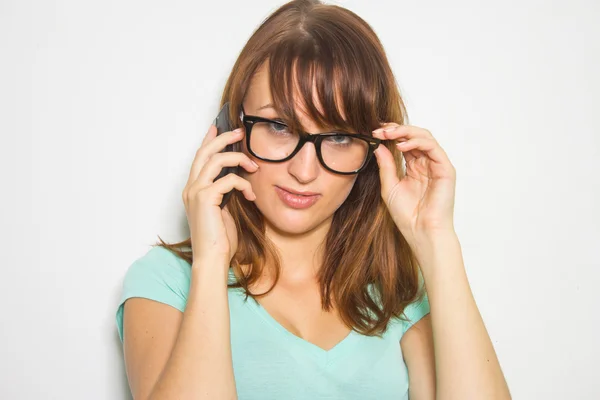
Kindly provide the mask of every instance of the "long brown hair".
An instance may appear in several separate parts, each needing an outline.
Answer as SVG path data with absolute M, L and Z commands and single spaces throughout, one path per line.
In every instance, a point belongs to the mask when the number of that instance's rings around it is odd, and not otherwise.
M 230 119 L 234 127 L 242 126 L 240 119 L 241 105 L 253 75 L 264 62 L 268 63 L 271 95 L 278 115 L 292 130 L 302 126 L 294 110 L 295 100 L 300 100 L 304 110 L 317 125 L 368 134 L 383 122 L 408 123 L 405 107 L 382 45 L 372 28 L 353 12 L 335 5 L 326 5 L 316 0 L 299 0 L 286 3 L 270 15 L 254 32 L 241 52 L 232 70 L 223 92 L 221 103 L 230 102 Z M 424 293 L 415 256 L 394 223 L 382 199 L 377 163 L 373 157 L 367 169 L 360 173 L 347 199 L 334 214 L 331 227 L 323 244 L 325 257 L 318 276 L 323 310 L 331 311 L 333 301 L 346 325 L 365 335 L 380 335 L 385 332 L 391 318 L 403 318 L 403 311 L 408 304 L 421 299 Z M 253 202 L 248 201 L 235 189 L 227 206 L 236 224 L 239 244 L 231 265 L 237 280 L 228 287 L 243 288 L 247 296 L 259 297 L 270 292 L 279 279 L 280 263 L 277 249 L 266 236 L 262 214 Z M 248 288 L 260 278 L 267 262 L 275 264 L 275 281 L 270 290 L 262 294 L 252 294 Z M 192 264 L 192 255 L 190 239 L 175 244 L 168 244 L 161 239 L 156 245 L 165 247 Z M 404 176 L 402 155 L 391 143 L 384 143 L 394 156 L 399 178 Z M 314 106 L 311 88 L 315 82 L 320 103 L 324 110 L 323 114 Z M 294 90 L 298 91 L 300 99 L 293 99 Z M 241 265 L 251 267 L 243 271 Z

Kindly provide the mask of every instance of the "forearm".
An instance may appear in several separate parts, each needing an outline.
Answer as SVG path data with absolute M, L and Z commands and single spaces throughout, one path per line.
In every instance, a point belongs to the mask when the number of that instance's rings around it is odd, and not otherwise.
M 511 399 L 509 391 L 493 346 L 475 301 L 467 279 L 462 253 L 458 237 L 453 233 L 446 233 L 421 241 L 417 247 L 417 255 L 424 277 L 430 304 L 436 365 L 437 399 Z
M 177 339 L 170 357 L 160 377 L 151 394 L 150 399 L 237 399 L 232 363 L 230 336 L 229 308 L 226 283 L 223 279 L 223 270 L 215 265 L 193 265 L 188 299 Z

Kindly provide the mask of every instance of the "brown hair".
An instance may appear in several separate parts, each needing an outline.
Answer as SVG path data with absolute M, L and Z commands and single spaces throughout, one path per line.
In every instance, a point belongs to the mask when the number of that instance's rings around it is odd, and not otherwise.
M 356 14 L 340 6 L 323 4 L 316 0 L 298 0 L 288 2 L 272 13 L 255 31 L 239 55 L 224 89 L 220 104 L 230 102 L 230 118 L 235 128 L 242 125 L 239 117 L 243 100 L 253 74 L 265 62 L 269 63 L 271 96 L 278 115 L 294 130 L 301 125 L 295 114 L 293 94 L 296 83 L 302 107 L 319 127 L 333 127 L 368 134 L 383 122 L 408 123 L 405 107 L 382 45 L 372 28 Z M 365 335 L 379 335 L 385 332 L 391 318 L 403 318 L 403 311 L 408 304 L 421 299 L 424 293 L 415 256 L 394 223 L 382 199 L 377 163 L 373 157 L 367 169 L 360 173 L 347 199 L 334 214 L 332 224 L 325 240 L 325 257 L 318 276 L 323 309 L 330 312 L 333 301 L 346 325 Z M 277 250 L 266 236 L 262 215 L 254 203 L 247 200 L 235 189 L 227 206 L 236 224 L 240 244 L 231 264 L 238 281 L 228 286 L 244 289 L 246 296 L 260 297 L 270 292 L 279 279 L 280 263 Z M 260 295 L 249 292 L 249 287 L 261 277 L 267 261 L 275 264 L 275 282 L 269 291 Z M 183 251 L 182 247 L 191 248 L 191 239 L 169 245 L 159 237 L 161 245 L 192 264 L 192 251 Z M 384 143 L 394 156 L 399 177 L 403 178 L 402 155 L 391 143 Z M 313 105 L 311 90 L 315 82 L 318 98 L 324 109 L 323 114 Z M 336 104 L 343 110 L 346 119 L 342 118 Z M 242 271 L 241 265 L 251 266 L 246 272 Z

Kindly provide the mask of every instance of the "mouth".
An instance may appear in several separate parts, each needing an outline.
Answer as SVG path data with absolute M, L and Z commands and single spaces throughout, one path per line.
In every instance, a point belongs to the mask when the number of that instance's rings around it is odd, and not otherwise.
M 275 189 L 281 201 L 287 206 L 294 209 L 305 209 L 310 207 L 316 203 L 320 199 L 321 195 L 317 193 L 311 192 L 303 192 L 299 193 L 290 191 L 292 189 L 286 189 L 276 186 L 275 185 Z
M 298 191 L 285 187 L 279 186 L 275 186 L 285 191 L 294 195 L 303 196 L 307 197 L 312 196 L 319 195 L 319 193 L 307 191 Z

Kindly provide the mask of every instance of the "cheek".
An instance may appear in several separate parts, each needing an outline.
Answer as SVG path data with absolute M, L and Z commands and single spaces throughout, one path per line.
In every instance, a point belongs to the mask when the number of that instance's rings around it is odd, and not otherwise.
M 252 189 L 258 194 L 276 183 L 274 179 L 277 175 L 275 170 L 270 165 L 265 163 L 260 160 L 257 160 L 250 156 L 250 158 L 254 161 L 259 165 L 259 169 L 255 172 L 249 173 L 241 167 L 239 167 L 240 175 L 243 179 L 247 180 L 252 185 Z
M 277 164 L 267 163 L 256 159 L 246 152 L 244 153 L 259 165 L 259 169 L 253 173 L 249 173 L 240 167 L 239 169 L 241 177 L 250 182 L 252 189 L 257 195 L 258 198 L 255 204 L 260 205 L 267 208 L 274 207 L 278 204 L 277 196 L 273 186 L 278 183 L 277 177 L 282 176 L 285 182 L 287 172 L 284 164 Z M 317 180 L 325 201 L 320 202 L 322 211 L 334 212 L 344 203 L 351 191 L 356 181 L 357 176 L 342 176 L 324 171 L 324 173 Z
M 328 185 L 324 186 L 328 188 L 326 194 L 330 199 L 328 203 L 334 206 L 336 209 L 344 203 L 351 191 L 353 187 L 356 180 L 356 174 L 355 176 L 345 177 L 334 177 Z

